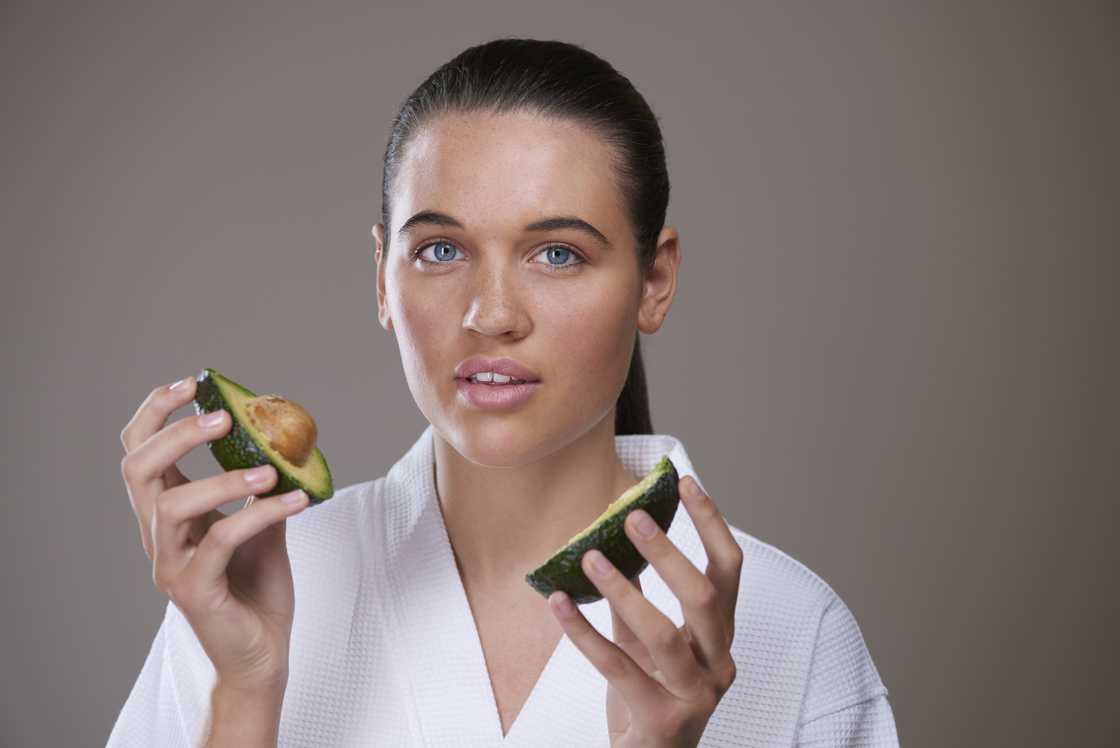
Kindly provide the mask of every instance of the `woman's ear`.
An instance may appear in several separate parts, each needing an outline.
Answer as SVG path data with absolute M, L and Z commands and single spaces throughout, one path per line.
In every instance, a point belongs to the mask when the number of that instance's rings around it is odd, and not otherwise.
M 386 300 L 385 283 L 385 263 L 384 224 L 380 222 L 374 225 L 371 232 L 374 240 L 373 244 L 377 271 L 377 279 L 376 283 L 377 289 L 378 317 L 380 324 L 388 331 L 392 331 L 392 323 Z
M 659 234 L 654 264 L 649 273 L 644 279 L 638 318 L 638 326 L 641 333 L 652 334 L 659 329 L 668 313 L 674 297 L 677 283 L 677 276 L 682 257 L 680 250 L 678 233 L 674 227 L 665 226 Z

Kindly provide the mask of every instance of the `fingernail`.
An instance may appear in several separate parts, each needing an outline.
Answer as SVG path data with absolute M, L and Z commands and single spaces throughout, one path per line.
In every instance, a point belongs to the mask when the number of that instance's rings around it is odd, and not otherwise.
M 222 423 L 225 414 L 225 410 L 220 410 L 207 414 L 200 418 L 200 424 L 205 428 L 212 428 L 217 426 Z
M 590 561 L 593 573 L 600 577 L 605 577 L 610 574 L 612 567 L 610 563 L 602 553 L 596 550 L 592 550 L 588 552 L 590 556 Z
M 657 525 L 648 514 L 643 510 L 637 509 L 632 512 L 635 518 L 632 522 L 635 528 L 640 536 L 647 539 L 653 536 L 657 530 Z
M 192 377 L 188 377 L 174 383 L 169 386 L 169 390 L 174 391 L 179 389 L 187 385 L 191 381 Z
M 269 476 L 272 469 L 269 465 L 263 465 L 252 469 L 244 474 L 245 480 L 250 483 L 259 484 L 265 482 Z
M 565 618 L 569 618 L 574 614 L 575 609 L 570 597 L 561 591 L 556 591 L 551 595 L 555 600 L 555 606 L 561 616 Z
M 698 484 L 692 476 L 687 476 L 685 483 L 685 498 L 692 503 L 697 502 L 703 496 Z
M 302 489 L 280 495 L 281 501 L 288 504 L 299 504 L 306 498 L 306 494 Z

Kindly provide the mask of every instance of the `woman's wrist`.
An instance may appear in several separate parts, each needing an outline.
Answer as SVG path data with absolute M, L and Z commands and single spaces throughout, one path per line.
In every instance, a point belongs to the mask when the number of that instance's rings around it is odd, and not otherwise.
M 280 718 L 286 682 L 285 677 L 258 684 L 245 684 L 218 680 L 211 692 L 209 721 L 202 745 L 206 748 L 223 748 L 227 746 L 254 748 L 266 746 L 273 748 L 277 745 Z

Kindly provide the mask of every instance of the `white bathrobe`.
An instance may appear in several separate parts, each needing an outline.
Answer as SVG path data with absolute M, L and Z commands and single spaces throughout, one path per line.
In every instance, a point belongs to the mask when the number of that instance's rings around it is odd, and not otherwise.
M 566 636 L 562 638 L 505 738 L 478 635 L 442 518 L 435 490 L 433 432 L 430 424 L 406 454 L 381 478 L 340 489 L 332 499 L 288 519 L 287 536 L 296 598 L 287 686 L 279 729 L 279 746 L 510 746 L 538 748 L 609 745 L 605 707 L 607 681 Z M 744 552 L 732 652 L 738 676 L 708 721 L 700 746 L 897 746 L 898 740 L 888 696 L 851 611 L 820 577 L 792 557 L 733 526 L 731 531 Z M 171 602 L 138 677 L 116 720 L 107 745 L 168 748 L 198 745 L 207 717 L 215 672 L 187 621 Z M 626 468 L 641 477 L 667 453 L 682 477 L 696 474 L 681 442 L 671 435 L 616 435 L 616 450 Z M 702 544 L 685 506 L 679 508 L 667 535 L 702 572 L 708 563 Z M 640 577 L 644 594 L 678 626 L 684 622 L 679 602 L 649 565 Z M 598 631 L 610 639 L 612 624 L 607 599 L 579 606 Z

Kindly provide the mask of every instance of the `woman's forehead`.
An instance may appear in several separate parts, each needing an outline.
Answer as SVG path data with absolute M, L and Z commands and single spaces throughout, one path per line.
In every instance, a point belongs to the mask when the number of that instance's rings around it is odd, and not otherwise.
M 471 114 L 444 115 L 417 131 L 406 146 L 397 176 L 394 194 L 394 212 L 400 221 L 418 210 L 431 209 L 459 215 L 495 214 L 495 206 L 501 206 L 500 214 L 519 217 L 528 213 L 591 215 L 587 220 L 612 223 L 621 207 L 608 145 L 595 133 L 578 123 L 527 114 Z

